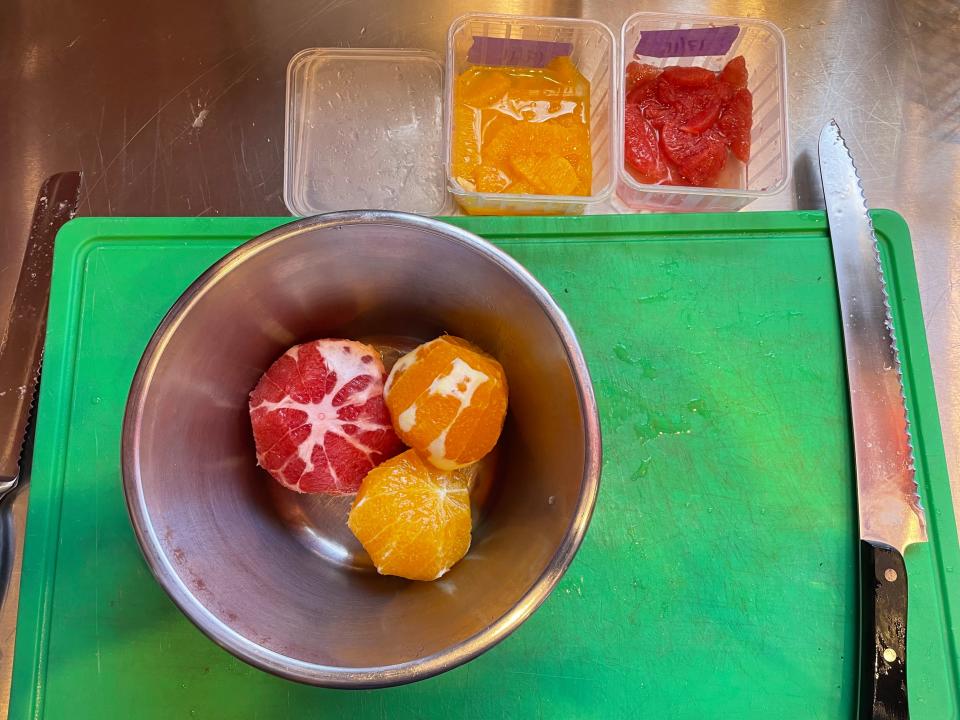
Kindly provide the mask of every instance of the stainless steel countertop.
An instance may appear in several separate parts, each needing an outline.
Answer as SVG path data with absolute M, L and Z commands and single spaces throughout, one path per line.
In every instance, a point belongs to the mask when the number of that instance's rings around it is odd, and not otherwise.
M 84 215 L 282 215 L 283 134 L 286 63 L 300 48 L 319 46 L 418 47 L 443 52 L 448 23 L 463 12 L 481 10 L 538 15 L 582 16 L 604 21 L 616 29 L 636 9 L 763 17 L 782 27 L 788 42 L 788 75 L 794 175 L 791 187 L 779 196 L 750 205 L 749 210 L 822 208 L 816 159 L 817 132 L 833 116 L 852 145 L 871 206 L 897 209 L 911 226 L 926 327 L 949 466 L 960 464 L 960 195 L 953 183 L 960 183 L 960 4 L 955 0 L 816 0 L 800 3 L 789 0 L 503 1 L 252 0 L 248 2 L 167 0 L 70 2 L 66 0 L 15 0 L 0 9 L 0 168 L 0 318 L 5 317 L 13 294 L 36 193 L 43 179 L 54 172 L 78 168 L 85 172 Z M 12 592 L 0 609 L 0 720 L 5 718 L 14 640 L 16 597 Z M 21 535 L 29 492 L 20 492 L 14 504 L 14 521 Z M 955 509 L 960 492 L 960 473 L 953 471 Z

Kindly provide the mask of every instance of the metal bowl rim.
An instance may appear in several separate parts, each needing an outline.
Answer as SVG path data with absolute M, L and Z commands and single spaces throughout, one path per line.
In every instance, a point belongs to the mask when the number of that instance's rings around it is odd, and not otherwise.
M 153 575 L 178 607 L 205 635 L 235 656 L 263 670 L 291 680 L 319 686 L 356 689 L 394 686 L 425 679 L 459 666 L 499 643 L 519 626 L 543 603 L 569 566 L 586 533 L 598 495 L 601 461 L 601 434 L 596 402 L 586 362 L 569 321 L 550 295 L 524 267 L 491 244 L 468 231 L 431 218 L 393 211 L 356 210 L 330 213 L 287 223 L 249 240 L 216 262 L 186 289 L 163 318 L 142 355 L 133 380 L 124 415 L 121 447 L 123 486 L 127 508 L 140 548 Z M 188 310 L 212 287 L 238 265 L 258 253 L 301 233 L 354 224 L 401 225 L 439 234 L 497 264 L 526 287 L 548 317 L 563 344 L 575 381 L 586 435 L 585 464 L 577 506 L 569 527 L 545 570 L 509 611 L 488 627 L 462 641 L 436 653 L 404 663 L 375 667 L 336 667 L 304 662 L 268 649 L 242 636 L 208 610 L 183 583 L 166 554 L 151 522 L 143 495 L 139 464 L 139 433 L 145 400 L 160 354 Z

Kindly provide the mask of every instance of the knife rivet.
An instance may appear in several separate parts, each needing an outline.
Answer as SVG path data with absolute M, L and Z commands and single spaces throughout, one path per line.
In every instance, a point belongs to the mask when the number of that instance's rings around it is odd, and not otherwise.
M 884 571 L 884 578 L 889 582 L 893 582 L 897 580 L 898 576 L 896 570 L 890 568 Z
M 895 662 L 897 658 L 897 654 L 895 650 L 891 648 L 888 648 L 883 651 L 883 657 L 886 662 L 891 663 Z

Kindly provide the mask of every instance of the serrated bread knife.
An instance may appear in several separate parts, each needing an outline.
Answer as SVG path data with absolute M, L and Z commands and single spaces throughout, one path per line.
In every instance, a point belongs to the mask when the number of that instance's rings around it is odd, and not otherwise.
M 66 172 L 49 177 L 39 192 L 23 262 L 8 320 L 5 340 L 0 338 L 0 499 L 16 486 L 20 472 L 20 459 L 39 375 L 45 331 L 50 285 L 54 239 L 61 226 L 76 214 L 81 180 L 80 172 Z
M 907 687 L 907 577 L 903 554 L 910 544 L 927 541 L 924 513 L 919 500 L 895 334 L 879 257 L 879 250 L 857 171 L 835 121 L 824 126 L 819 137 L 819 162 L 836 272 L 842 321 L 855 455 L 860 541 L 860 639 L 859 720 L 905 720 L 909 717 Z

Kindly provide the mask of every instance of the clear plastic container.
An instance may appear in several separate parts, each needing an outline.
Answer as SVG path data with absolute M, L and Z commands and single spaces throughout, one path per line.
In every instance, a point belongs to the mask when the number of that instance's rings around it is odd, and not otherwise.
M 785 40 L 779 28 L 769 22 L 745 18 L 639 12 L 629 17 L 622 26 L 620 59 L 618 74 L 621 84 L 627 64 L 634 60 L 660 67 L 671 65 L 698 66 L 718 71 L 734 56 L 744 55 L 749 74 L 748 87 L 754 98 L 750 161 L 741 172 L 737 188 L 680 187 L 642 184 L 630 175 L 623 163 L 625 98 L 617 91 L 617 198 L 630 208 L 677 212 L 694 211 L 732 211 L 740 209 L 757 198 L 776 194 L 786 186 L 790 177 Z M 736 26 L 740 30 L 725 54 L 677 57 L 655 57 L 635 52 L 643 31 L 654 31 L 727 27 Z
M 293 214 L 303 216 L 344 209 L 400 210 L 431 215 L 440 214 L 449 208 L 443 165 L 442 102 L 443 68 L 438 55 L 424 50 L 315 48 L 299 52 L 288 64 L 285 155 L 284 201 Z
M 598 22 L 586 20 L 471 13 L 456 19 L 449 28 L 447 50 L 444 120 L 446 178 L 450 192 L 463 210 L 470 214 L 534 214 L 539 215 L 582 214 L 588 205 L 608 200 L 616 179 L 616 155 L 611 141 L 616 137 L 617 114 L 615 104 L 619 86 L 615 54 L 615 37 L 609 28 Z M 467 58 L 477 37 L 571 44 L 571 61 L 590 83 L 590 132 L 592 163 L 592 194 L 587 196 L 529 195 L 475 192 L 464 188 L 454 180 L 451 172 L 453 88 L 456 78 L 473 63 Z M 506 58 L 492 58 L 486 52 L 483 64 L 498 64 Z M 506 53 L 517 49 L 502 44 Z

